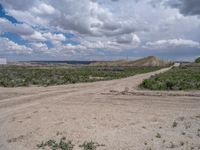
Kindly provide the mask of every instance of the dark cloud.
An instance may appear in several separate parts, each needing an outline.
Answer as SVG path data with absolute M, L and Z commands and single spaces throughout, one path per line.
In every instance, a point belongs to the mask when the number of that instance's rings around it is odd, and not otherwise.
M 140 40 L 138 36 L 134 34 L 124 34 L 126 35 L 119 36 L 116 38 L 116 42 L 122 44 L 138 43 L 140 43 Z
M 37 2 L 39 1 L 37 0 L 32 0 L 34 1 L 26 0 L 22 0 L 24 1 L 18 0 L 1 0 L 1 2 L 0 3 L 7 7 L 8 8 L 16 9 L 17 10 L 26 10 L 30 8 Z
M 167 4 L 174 8 L 178 8 L 182 14 L 187 16 L 196 15 L 200 15 L 200 0 L 171 0 L 167 2 Z

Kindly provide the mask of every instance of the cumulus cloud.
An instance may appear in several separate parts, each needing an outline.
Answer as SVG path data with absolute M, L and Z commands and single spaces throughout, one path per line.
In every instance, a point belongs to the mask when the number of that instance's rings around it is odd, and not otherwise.
M 200 46 L 200 43 L 195 41 L 182 39 L 170 39 L 168 40 L 161 40 L 153 42 L 147 42 L 146 45 L 147 48 L 156 48 L 156 49 L 160 48 L 163 49 L 161 48 L 179 47 L 179 48 L 181 47 L 185 47 L 198 48 L 199 50 Z
M 15 33 L 21 35 L 29 35 L 33 34 L 34 30 L 29 26 L 26 24 L 13 24 L 9 21 L 7 19 L 1 18 L 0 19 L 0 29 L 1 33 L 6 32 L 10 32 Z
M 80 55 L 88 54 L 95 55 L 104 51 L 108 51 L 109 55 L 114 55 L 117 53 L 122 53 L 124 50 L 134 52 L 145 54 L 143 47 L 157 49 L 167 47 L 172 47 L 178 49 L 186 46 L 188 50 L 199 47 L 199 42 L 194 42 L 200 40 L 200 19 L 197 17 L 191 17 L 191 15 L 199 15 L 199 0 L 116 0 L 60 0 L 56 1 L 50 0 L 36 0 L 32 1 L 28 0 L 2 0 L 0 2 L 5 10 L 6 14 L 16 18 L 21 24 L 13 24 L 6 19 L 0 18 L 0 34 L 4 32 L 11 32 L 20 35 L 26 42 L 26 46 L 33 50 L 33 53 L 42 53 L 55 56 L 74 55 Z M 72 37 L 67 37 L 68 32 L 74 36 Z M 168 40 L 159 40 L 161 39 L 170 39 Z M 147 42 L 149 41 L 156 41 L 154 42 Z
M 32 49 L 24 45 L 20 45 L 12 41 L 7 38 L 4 38 L 0 37 L 0 52 L 4 54 L 30 54 L 32 53 Z
M 135 43 L 136 44 L 141 42 L 139 37 L 135 34 L 126 34 L 121 36 L 120 36 L 116 38 L 116 42 L 118 43 L 125 44 Z
M 40 42 L 38 43 L 31 43 L 31 47 L 36 50 L 46 50 L 44 51 L 48 50 L 48 48 L 46 44 Z
M 22 38 L 23 38 L 30 41 L 46 41 L 47 39 L 42 35 L 43 34 L 37 31 L 34 31 L 33 34 L 29 35 L 28 35 L 23 36 L 22 34 Z
M 23 36 L 22 34 L 22 38 L 23 38 L 29 41 L 33 41 L 31 42 L 36 41 L 41 42 L 48 41 L 52 42 L 54 44 L 62 44 L 60 43 L 66 40 L 66 38 L 63 34 L 59 33 L 58 34 L 49 32 L 37 31 L 36 30 L 30 35 L 25 35 Z
M 139 46 L 141 42 L 139 37 L 135 34 L 128 34 L 121 36 L 117 36 L 114 38 L 110 38 L 110 37 L 102 39 L 100 39 L 102 38 L 93 40 L 91 39 L 79 39 L 80 44 L 73 47 L 81 48 L 79 47 L 81 44 L 82 48 L 82 49 L 89 50 L 99 49 L 103 50 L 112 51 L 118 52 L 123 51 L 130 49 L 135 48 Z
M 50 32 L 46 33 L 43 33 L 43 37 L 44 37 L 49 40 L 55 45 L 57 45 L 62 44 L 60 43 L 66 40 L 66 37 L 62 34 L 61 33 L 57 34 L 53 34 Z
M 38 7 L 35 7 L 31 8 L 31 12 L 35 14 L 42 15 L 50 15 L 55 13 L 56 12 L 55 8 L 50 5 L 43 3 L 41 3 L 41 5 L 40 3 Z
M 46 0 L 42 2 L 37 0 L 31 3 L 31 5 L 27 3 L 22 0 L 13 1 L 11 0 L 7 1 L 3 0 L 2 4 L 4 5 L 10 15 L 15 16 L 19 20 L 37 25 L 41 25 L 42 24 L 51 27 L 59 28 L 63 31 L 73 31 L 82 34 L 86 34 L 95 36 L 112 35 L 126 34 L 131 32 L 135 32 L 136 28 L 131 22 L 123 21 L 118 22 L 118 20 L 110 10 L 98 4 L 98 2 L 89 0 L 78 0 L 75 2 L 71 0 L 52 1 Z M 24 5 L 20 5 L 20 3 L 24 3 Z

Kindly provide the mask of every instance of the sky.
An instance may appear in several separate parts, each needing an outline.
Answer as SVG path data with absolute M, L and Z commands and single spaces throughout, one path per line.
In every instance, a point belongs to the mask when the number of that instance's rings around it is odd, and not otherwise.
M 0 56 L 12 60 L 100 60 L 135 59 L 152 55 L 159 57 L 166 60 L 172 60 L 191 61 L 200 56 L 200 0 L 31 0 L 0 0 Z

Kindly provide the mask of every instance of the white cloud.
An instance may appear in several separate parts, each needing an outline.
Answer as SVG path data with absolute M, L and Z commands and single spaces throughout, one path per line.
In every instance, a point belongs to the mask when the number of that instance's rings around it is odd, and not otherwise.
M 29 35 L 33 34 L 34 30 L 29 26 L 26 24 L 13 24 L 9 21 L 7 19 L 1 18 L 0 19 L 0 29 L 1 33 L 7 32 L 11 32 L 21 35 Z
M 26 36 L 21 36 L 25 39 L 31 41 L 46 41 L 47 39 L 42 35 L 43 34 L 37 31 L 34 31 L 34 33 L 30 35 Z
M 47 33 L 45 33 L 42 35 L 48 39 L 58 41 L 65 41 L 66 39 L 66 37 L 62 34 L 53 34 L 49 32 Z
M 36 50 L 40 50 L 43 49 L 44 50 L 48 50 L 48 48 L 46 44 L 39 42 L 41 43 L 31 43 L 31 47 Z
M 53 34 L 49 32 L 47 33 L 43 33 L 43 37 L 44 37 L 49 40 L 55 45 L 60 45 L 63 43 L 60 43 L 66 40 L 66 37 L 62 34 L 58 33 L 60 34 Z
M 68 50 L 69 48 L 76 49 L 80 49 L 90 51 L 98 49 L 115 52 L 125 51 L 126 50 L 138 47 L 140 44 L 140 38 L 135 34 L 128 34 L 124 36 L 116 36 L 113 38 L 110 37 L 102 39 L 100 38 L 91 38 L 85 39 L 87 38 L 79 38 L 79 40 L 80 44 L 76 45 L 74 45 L 68 44 Z
M 56 12 L 55 8 L 50 5 L 44 3 L 40 3 L 42 4 L 38 4 L 40 5 L 36 7 L 33 7 L 31 10 L 32 13 L 40 15 L 44 15 L 45 14 L 50 15 L 55 13 Z
M 31 23 L 33 25 L 41 25 L 55 28 L 59 28 L 63 31 L 73 31 L 82 34 L 86 34 L 96 36 L 111 35 L 109 36 L 133 32 L 137 30 L 131 21 L 128 22 L 124 20 L 119 20 L 110 10 L 106 8 L 101 6 L 100 4 L 95 1 L 87 0 L 79 0 L 75 1 L 69 0 L 52 1 L 46 0 L 42 2 L 37 0 L 30 6 L 25 2 L 24 6 L 17 3 L 24 3 L 24 0 L 12 1 L 11 0 L 8 2 L 3 0 L 2 4 L 6 7 L 9 14 L 15 17 L 19 20 L 27 23 Z
M 44 51 L 44 53 L 56 56 L 71 55 L 88 54 L 95 55 L 104 50 L 108 51 L 109 55 L 114 55 L 128 49 L 132 53 L 136 52 L 147 55 L 143 48 L 143 47 L 156 49 L 160 48 L 171 47 L 178 49 L 184 47 L 188 50 L 199 47 L 199 42 L 194 42 L 200 40 L 200 18 L 191 15 L 198 15 L 198 0 L 191 1 L 183 0 L 174 0 L 174 3 L 180 2 L 178 6 L 168 2 L 168 8 L 165 3 L 173 0 L 75 0 L 60 0 L 56 1 L 50 0 L 36 0 L 32 1 L 28 0 L 0 0 L 8 15 L 15 17 L 19 21 L 23 24 L 13 24 L 7 20 L 0 18 L 0 33 L 6 32 L 11 32 L 16 33 L 26 40 L 28 46 L 33 49 L 35 53 Z M 73 37 L 66 37 L 67 33 L 71 33 Z M 47 46 L 45 43 L 49 43 L 50 41 L 52 44 Z M 162 39 L 169 39 L 167 40 L 160 40 Z M 149 41 L 156 41 L 154 42 L 147 42 Z M 165 51 L 170 51 L 166 49 Z
M 195 41 L 190 40 L 178 39 L 171 39 L 167 40 L 161 40 L 153 42 L 147 42 L 146 45 L 147 48 L 154 48 L 158 49 L 167 48 L 174 47 L 172 48 L 180 47 L 178 48 L 183 47 L 198 48 L 200 48 L 200 43 Z
M 23 36 L 22 34 L 22 38 L 26 39 L 26 40 L 34 42 L 33 41 L 43 42 L 46 41 L 50 40 L 49 41 L 56 45 L 57 44 L 62 44 L 60 43 L 66 40 L 66 38 L 63 34 L 59 33 L 58 34 L 54 33 L 41 31 L 36 31 L 36 30 L 30 35 L 25 35 Z
M 4 38 L 0 37 L 0 51 L 1 53 L 10 54 L 30 54 L 32 53 L 32 49 L 24 45 L 20 45 L 12 41 L 7 38 Z

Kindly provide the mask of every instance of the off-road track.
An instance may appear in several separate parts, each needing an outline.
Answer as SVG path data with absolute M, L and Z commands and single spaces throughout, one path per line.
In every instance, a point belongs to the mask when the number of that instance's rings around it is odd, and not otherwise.
M 137 90 L 137 86 L 143 80 L 155 74 L 166 71 L 171 68 L 161 69 L 161 70 L 149 73 L 137 75 L 123 79 L 108 81 L 102 81 L 98 82 L 46 87 L 33 87 L 11 88 L 0 88 L 0 150 L 37 150 L 37 144 L 50 139 L 59 139 L 64 136 L 69 140 L 72 140 L 75 145 L 74 150 L 82 149 L 78 145 L 86 141 L 94 141 L 100 144 L 105 144 L 105 146 L 96 148 L 99 150 L 147 150 L 180 149 L 188 150 L 192 148 L 196 149 L 200 149 L 200 91 L 186 92 L 159 92 L 143 91 Z

